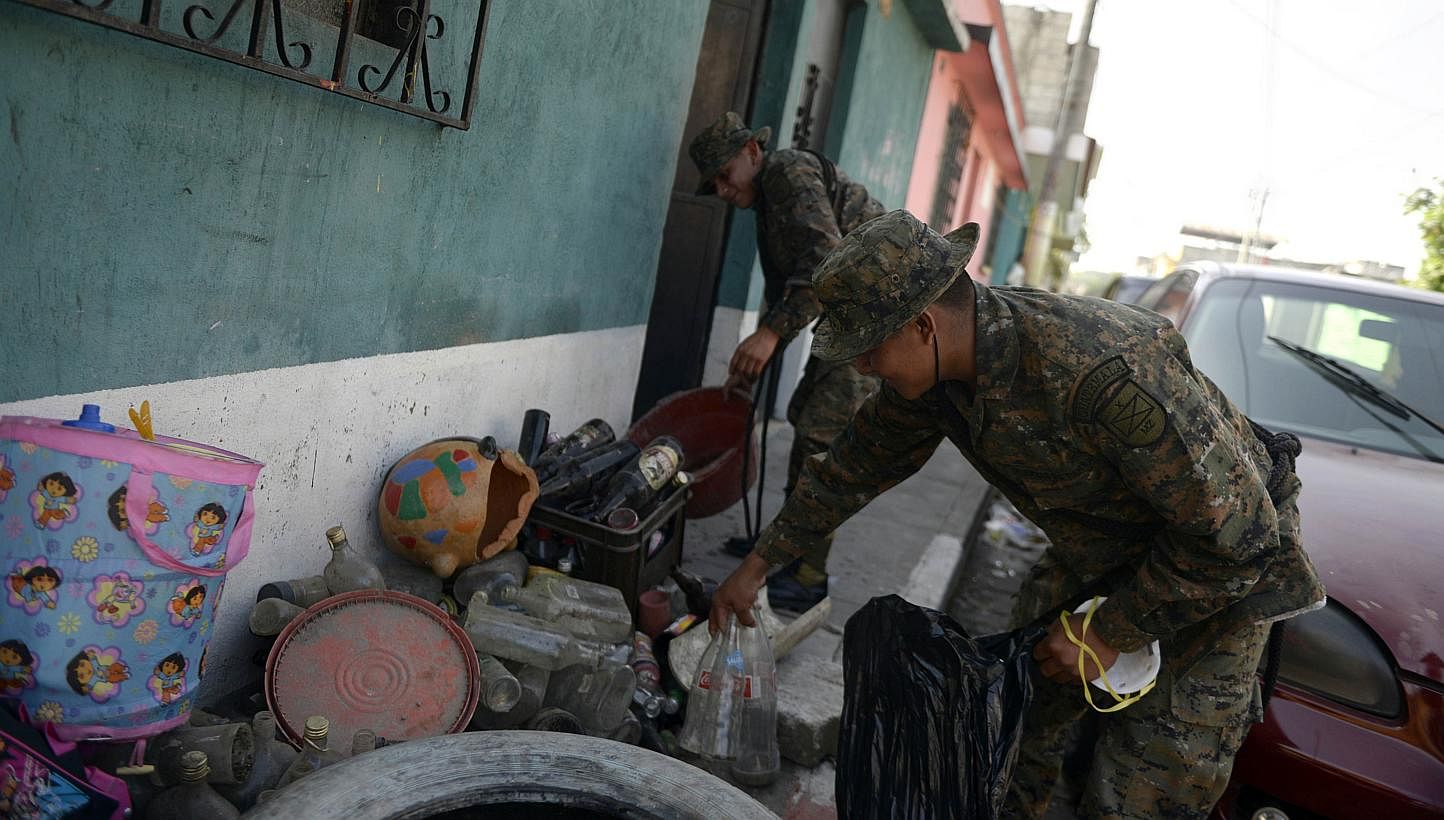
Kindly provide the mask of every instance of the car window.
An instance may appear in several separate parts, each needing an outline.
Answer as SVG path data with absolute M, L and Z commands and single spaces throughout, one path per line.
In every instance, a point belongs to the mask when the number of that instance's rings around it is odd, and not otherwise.
M 1136 303 L 1141 306 L 1159 313 L 1177 325 L 1183 308 L 1198 276 L 1195 271 L 1177 271 L 1150 287 Z
M 1324 376 L 1287 345 L 1297 346 L 1336 360 L 1366 381 L 1434 422 L 1444 421 L 1444 369 L 1440 341 L 1444 339 L 1444 307 L 1421 301 L 1365 294 L 1329 287 L 1231 279 L 1215 282 L 1202 292 L 1184 330 L 1195 365 L 1249 414 L 1265 425 L 1412 456 L 1444 456 L 1444 434 L 1416 416 L 1386 406 L 1340 386 L 1341 378 Z

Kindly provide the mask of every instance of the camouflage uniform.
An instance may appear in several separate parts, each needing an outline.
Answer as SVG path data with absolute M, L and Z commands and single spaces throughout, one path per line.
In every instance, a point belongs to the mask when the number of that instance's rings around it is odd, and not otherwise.
M 847 233 L 885 210 L 862 186 L 812 152 L 786 149 L 766 153 L 755 181 L 757 196 L 755 203 L 758 245 L 764 277 L 764 309 L 758 325 L 773 329 L 785 344 L 816 319 L 820 310 L 811 288 L 812 272 Z M 878 380 L 858 373 L 850 362 L 824 362 L 810 356 L 785 413 L 794 431 L 785 493 L 790 493 L 807 458 L 825 451 L 867 396 L 877 389 Z M 698 194 L 714 193 L 713 176 L 752 138 L 765 145 L 771 129 L 748 130 L 738 115 L 729 111 L 694 140 L 689 151 L 702 176 Z M 825 568 L 831 535 L 816 541 L 804 560 L 819 571 Z M 826 179 L 829 172 L 834 176 L 831 197 Z
M 807 151 L 783 150 L 765 154 L 758 176 L 757 233 L 764 278 L 764 311 L 758 324 L 771 328 L 785 341 L 790 341 L 819 315 L 820 308 L 811 288 L 811 274 L 842 237 L 863 223 L 885 212 L 861 184 L 851 181 L 841 170 L 836 171 L 837 202 L 829 201 L 819 158 Z M 861 375 L 849 362 L 826 362 L 810 356 L 785 414 L 794 431 L 786 492 L 794 487 L 806 458 L 824 452 L 863 402 L 878 386 L 877 378 Z M 827 548 L 809 553 L 808 563 L 821 570 L 825 565 Z
M 1015 626 L 1056 615 L 1095 594 L 1107 595 L 1091 626 L 1112 648 L 1129 653 L 1159 639 L 1165 663 L 1156 689 L 1129 708 L 1106 716 L 1084 801 L 1092 811 L 1119 816 L 1203 816 L 1220 794 L 1247 726 L 1259 716 L 1255 671 L 1269 622 L 1322 605 L 1323 589 L 1298 540 L 1297 478 L 1289 472 L 1276 507 L 1265 487 L 1273 462 L 1243 414 L 1191 363 L 1184 340 L 1168 321 L 1150 312 L 1097 299 L 975 284 L 975 385 L 946 381 L 911 402 L 886 385 L 863 406 L 826 456 L 808 462 L 793 494 L 759 540 L 756 551 L 773 564 L 789 560 L 881 493 L 921 468 L 945 436 L 1053 542 L 1022 587 L 1014 614 Z M 826 311 L 813 353 L 831 359 L 871 348 L 941 294 L 972 251 L 960 252 L 901 211 L 854 232 L 819 269 L 813 286 Z M 1080 687 L 1045 683 L 1039 685 L 1008 804 L 1011 815 L 1041 816 L 1061 761 L 1059 734 L 1085 708 Z

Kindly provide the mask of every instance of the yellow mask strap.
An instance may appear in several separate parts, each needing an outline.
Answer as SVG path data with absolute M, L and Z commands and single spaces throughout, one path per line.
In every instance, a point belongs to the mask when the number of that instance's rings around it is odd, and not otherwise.
M 1120 695 L 1113 688 L 1108 678 L 1106 669 L 1095 651 L 1084 642 L 1092 618 L 1099 605 L 1101 598 L 1095 597 L 1090 608 L 1085 614 L 1080 634 L 1075 636 L 1069 622 L 1069 613 L 1065 611 L 1059 616 L 1066 638 L 1079 649 L 1078 662 L 1078 673 L 1083 682 L 1084 695 L 1089 706 L 1101 713 L 1115 712 L 1135 703 L 1154 688 L 1157 679 L 1148 682 L 1140 691 L 1127 696 Z M 1090 659 L 1100 671 L 1100 679 L 1108 692 L 1116 700 L 1113 705 L 1106 707 L 1096 706 L 1091 693 L 1092 687 L 1086 676 L 1085 662 Z

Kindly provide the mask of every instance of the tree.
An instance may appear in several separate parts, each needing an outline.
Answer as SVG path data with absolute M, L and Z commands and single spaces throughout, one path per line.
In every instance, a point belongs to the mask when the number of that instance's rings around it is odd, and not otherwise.
M 1425 245 L 1425 259 L 1421 262 L 1419 284 L 1432 290 L 1444 292 L 1444 179 L 1435 180 L 1436 189 L 1420 187 L 1406 197 L 1405 214 L 1419 214 L 1420 233 Z

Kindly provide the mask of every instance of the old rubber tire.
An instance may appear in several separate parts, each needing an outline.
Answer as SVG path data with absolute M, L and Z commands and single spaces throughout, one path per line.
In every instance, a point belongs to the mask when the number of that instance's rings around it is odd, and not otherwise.
M 244 816 L 258 820 L 404 818 L 423 818 L 458 809 L 489 804 L 536 804 L 537 816 L 545 816 L 548 806 L 588 809 L 613 817 L 775 820 L 775 816 L 741 790 L 687 763 L 638 747 L 589 736 L 527 731 L 483 731 L 444 736 L 389 746 L 337 764 L 305 777 Z

